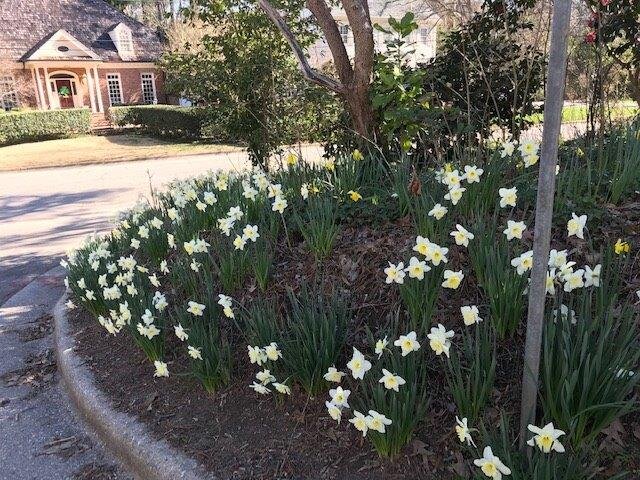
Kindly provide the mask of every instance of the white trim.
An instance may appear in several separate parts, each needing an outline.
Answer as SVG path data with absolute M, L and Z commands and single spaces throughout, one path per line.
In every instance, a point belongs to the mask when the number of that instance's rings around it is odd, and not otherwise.
M 89 48 L 70 34 L 65 29 L 60 29 L 52 35 L 49 39 L 27 58 L 27 60 L 35 60 L 42 52 L 47 50 L 50 43 L 54 42 L 62 38 L 76 46 L 81 51 L 94 60 L 100 60 L 99 56 Z M 63 56 L 56 60 L 66 60 Z M 73 61 L 73 58 L 69 59 Z
M 46 90 L 49 109 L 53 109 L 54 107 L 51 96 L 50 89 L 50 81 L 49 77 L 48 68 L 44 67 L 44 76 L 45 90 Z
M 151 83 L 153 98 L 151 104 L 158 104 L 156 85 L 156 77 L 154 72 L 140 72 L 141 97 L 141 103 L 146 103 L 144 97 L 144 89 L 143 76 L 147 75 L 151 75 Z
M 38 109 L 42 109 L 41 99 L 37 88 L 37 83 L 35 75 L 35 69 L 30 69 L 31 73 L 32 81 L 35 89 L 36 97 L 36 104 Z
M 42 83 L 40 75 L 39 68 L 36 68 L 35 71 L 36 78 L 38 91 L 40 100 L 40 107 L 43 111 L 47 109 L 47 103 L 45 99 Z
M 85 67 L 85 75 L 89 97 L 91 109 L 93 113 L 97 113 L 97 109 L 95 97 L 95 89 L 93 83 L 91 72 L 89 67 Z
M 124 104 L 124 96 L 122 84 L 121 76 L 119 72 L 109 72 L 105 74 L 107 82 L 107 94 L 109 101 L 109 106 L 118 106 Z M 112 77 L 117 77 L 117 80 L 119 88 L 120 98 L 120 102 L 115 105 L 113 104 L 110 91 L 109 90 L 109 82 L 114 80 L 113 78 L 109 79 L 110 75 Z

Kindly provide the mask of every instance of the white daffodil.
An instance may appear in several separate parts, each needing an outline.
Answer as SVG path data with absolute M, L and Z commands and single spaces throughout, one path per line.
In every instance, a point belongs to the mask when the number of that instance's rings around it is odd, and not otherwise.
M 86 290 L 85 293 L 85 298 L 88 300 L 96 300 L 95 293 L 91 290 Z M 128 287 L 132 287 L 130 284 Z M 131 295 L 134 295 L 134 293 L 131 293 Z M 137 291 L 136 292 L 137 294 Z
M 154 322 L 154 318 L 152 313 L 149 309 L 145 309 L 145 313 L 141 316 L 141 318 L 146 325 L 149 325 Z
M 431 256 L 433 244 L 428 240 L 430 239 L 420 236 L 416 236 L 416 243 L 413 247 L 413 251 L 415 251 L 428 258 Z
M 468 165 L 464 167 L 465 174 L 461 177 L 465 180 L 470 184 L 473 183 L 479 183 L 481 175 L 484 173 L 484 170 L 475 166 L 470 166 Z
M 474 235 L 459 224 L 456 224 L 456 229 L 449 234 L 454 238 L 456 244 L 460 246 L 468 247 L 469 241 L 470 240 L 474 239 Z
M 189 345 L 188 348 L 188 353 L 191 358 L 199 360 L 202 360 L 201 349 Z
M 403 357 L 414 351 L 420 350 L 420 343 L 416 340 L 417 336 L 415 331 L 412 331 L 405 335 L 401 335 L 398 339 L 394 341 L 394 346 L 400 347 Z
M 457 205 L 466 190 L 466 188 L 458 187 L 453 187 L 444 197 L 445 200 L 447 200 L 451 201 L 452 205 Z
M 203 212 L 206 210 L 207 204 L 203 202 L 199 201 L 197 201 L 195 206 L 198 210 Z
M 470 306 L 463 306 L 460 308 L 463 319 L 464 324 L 467 326 L 473 325 L 473 324 L 482 322 L 483 320 L 479 315 L 479 311 L 478 306 L 472 305 Z
M 76 282 L 77 286 L 81 289 L 86 289 L 86 283 L 84 277 L 83 277 Z
M 508 242 L 514 238 L 521 239 L 524 231 L 527 227 L 523 221 L 518 222 L 509 220 L 507 222 L 507 228 L 502 232 L 506 235 Z
M 388 344 L 388 340 L 386 336 L 385 335 L 384 339 L 380 339 L 376 341 L 375 348 L 375 352 L 378 356 L 378 358 L 382 358 L 381 357 Z
M 272 384 L 274 388 L 275 388 L 277 392 L 285 395 L 289 395 L 291 394 L 291 390 L 289 386 L 283 383 L 273 382 Z
M 188 335 L 180 323 L 178 325 L 174 327 L 174 329 L 176 337 L 182 341 L 185 341 L 189 339 Z
M 149 276 L 148 278 L 150 282 L 153 286 L 157 288 L 160 287 L 160 282 L 158 279 L 156 274 L 154 272 L 154 274 Z
M 166 363 L 161 361 L 156 360 L 154 363 L 155 370 L 154 377 L 168 377 L 169 373 L 168 368 Z
M 276 197 L 272 205 L 272 211 L 275 211 L 281 214 L 282 214 L 287 207 L 288 203 L 286 199 L 280 196 L 279 196 L 277 197 Z
M 582 215 L 578 217 L 575 213 L 572 213 L 572 218 L 568 221 L 567 226 L 568 236 L 575 236 L 581 239 L 584 239 L 584 229 L 586 225 L 587 219 L 587 215 Z
M 547 272 L 545 287 L 546 287 L 546 293 L 550 295 L 555 295 L 556 292 L 555 287 L 556 273 L 555 269 L 552 269 Z
M 282 196 L 282 188 L 281 184 L 270 184 L 267 189 L 268 198 L 274 198 Z
M 558 315 L 562 321 L 568 321 L 570 318 L 571 324 L 575 325 L 577 323 L 577 319 L 575 311 L 564 304 L 560 304 L 560 311 L 556 310 L 553 311 L 554 321 Z
M 196 302 L 192 301 L 189 301 L 187 311 L 193 315 L 196 316 L 203 316 L 203 313 L 206 307 L 204 304 L 200 304 Z
M 386 389 L 395 390 L 397 393 L 399 390 L 399 386 L 405 385 L 406 381 L 401 377 L 392 373 L 385 369 L 382 369 L 383 376 L 379 379 L 379 383 L 383 383 Z
M 212 205 L 216 203 L 217 203 L 217 198 L 213 192 L 206 191 L 208 192 L 204 192 L 203 196 L 204 202 L 208 205 Z
M 448 211 L 448 209 L 444 206 L 439 203 L 437 203 L 428 213 L 428 215 L 433 217 L 437 220 L 441 219 L 445 216 Z
M 169 247 L 175 250 L 177 247 L 176 248 L 175 238 L 173 234 L 167 234 L 167 240 Z
M 241 209 L 240 206 L 235 206 L 230 208 L 227 214 L 227 217 L 237 221 L 241 220 L 243 218 L 244 214 Z
M 333 420 L 337 421 L 338 425 L 340 423 L 342 415 L 342 413 L 341 409 L 334 404 L 328 401 L 325 401 L 325 405 L 329 414 Z
M 405 269 L 406 272 L 408 272 L 410 278 L 415 278 L 419 280 L 423 280 L 425 273 L 432 269 L 427 265 L 425 261 L 420 261 L 415 257 L 411 257 L 408 265 Z
M 442 247 L 436 244 L 432 243 L 431 246 L 431 253 L 427 260 L 431 261 L 434 266 L 438 266 L 441 263 L 448 263 L 448 260 L 446 256 L 448 253 L 449 249 L 445 247 Z
M 564 283 L 564 292 L 570 292 L 577 288 L 581 288 L 585 286 L 584 279 L 583 274 L 584 276 L 584 269 L 579 269 L 574 272 L 568 274 L 563 277 Z
M 243 236 L 244 238 L 252 241 L 252 242 L 256 242 L 257 240 L 260 236 L 258 232 L 258 226 L 256 225 L 246 225 L 243 230 Z
M 367 433 L 368 429 L 368 421 L 367 421 L 369 417 L 365 417 L 363 414 L 358 411 L 354 410 L 354 417 L 348 420 L 353 424 L 356 429 L 361 432 L 363 437 L 365 437 Z
M 584 276 L 585 280 L 584 285 L 586 287 L 594 286 L 595 287 L 600 287 L 601 264 L 597 264 L 593 269 L 586 264 L 584 268 L 585 271 Z
M 537 427 L 534 425 L 528 425 L 527 429 L 536 435 L 526 442 L 531 446 L 536 446 L 544 453 L 550 453 L 552 450 L 559 453 L 565 452 L 565 449 L 558 439 L 561 436 L 566 434 L 563 430 L 555 429 L 553 423 L 549 423 L 542 428 Z
M 232 298 L 223 294 L 219 294 L 219 299 L 217 303 L 223 307 L 223 311 L 224 315 L 228 318 L 235 318 L 235 316 L 232 307 L 232 302 L 233 302 Z
M 335 389 L 330 389 L 329 394 L 331 397 L 331 403 L 339 407 L 344 408 L 349 408 L 348 399 L 350 394 L 350 390 L 344 390 L 340 385 Z
M 525 252 L 518 257 L 511 260 L 511 265 L 516 268 L 518 274 L 522 275 L 531 269 L 533 265 L 533 250 L 528 250 L 530 251 Z
M 253 382 L 250 386 L 254 391 L 258 393 L 263 395 L 267 394 L 271 392 L 271 390 L 264 385 L 260 383 Z
M 518 188 L 514 187 L 509 189 L 505 188 L 500 188 L 498 193 L 500 197 L 500 207 L 505 208 L 506 206 L 510 206 L 515 207 L 517 200 L 517 189 Z
M 303 183 L 300 189 L 300 191 L 301 197 L 305 200 L 307 200 L 309 196 L 309 186 L 307 183 Z
M 324 375 L 324 379 L 329 382 L 337 383 L 341 383 L 342 377 L 346 375 L 344 372 L 338 371 L 334 366 L 330 367 L 329 367 L 327 371 Z
M 267 357 L 270 361 L 276 361 L 280 358 L 282 358 L 282 354 L 278 347 L 277 343 L 273 342 L 272 341 L 269 345 L 264 347 L 264 351 Z
M 461 181 L 461 177 L 458 170 L 445 171 L 442 179 L 442 183 L 446 185 L 451 189 L 460 186 Z
M 264 350 L 257 346 L 247 346 L 248 354 L 251 364 L 256 364 L 260 366 L 266 362 L 268 358 Z
M 145 226 L 140 226 L 138 230 L 138 236 L 139 236 L 144 239 L 148 239 L 149 237 L 149 228 Z
M 509 157 L 512 156 L 515 150 L 515 141 L 507 141 L 503 143 L 502 143 L 500 155 L 501 155 L 501 158 Z
M 455 430 L 460 442 L 465 443 L 466 442 L 469 446 L 473 445 L 474 447 L 476 446 L 472 438 L 471 434 L 471 430 L 468 426 L 468 421 L 466 417 L 461 420 L 456 416 L 455 418 L 457 425 L 455 426 Z
M 386 426 L 391 425 L 393 420 L 387 418 L 386 416 L 374 410 L 369 410 L 369 415 L 364 419 L 366 420 L 368 429 L 376 431 L 383 434 L 386 432 Z
M 365 359 L 364 355 L 353 346 L 353 355 L 351 360 L 347 363 L 347 367 L 351 370 L 352 375 L 354 379 L 363 379 L 367 371 L 371 369 L 371 363 Z
M 237 235 L 233 242 L 233 244 L 236 250 L 244 250 L 244 248 L 247 242 L 246 238 L 242 236 L 238 235 Z
M 403 284 L 405 275 L 404 267 L 404 263 L 401 262 L 395 265 L 389 262 L 389 266 L 384 269 L 384 272 L 386 275 L 385 283 L 388 284 L 394 283 Z
M 152 227 L 158 230 L 159 230 L 162 228 L 163 224 L 162 220 L 156 217 L 153 217 L 153 218 L 149 223 Z
M 271 370 L 265 369 L 256 374 L 256 378 L 261 384 L 266 385 L 270 383 L 275 382 L 275 378 L 270 372 L 270 371 Z
M 66 308 L 70 310 L 75 309 L 76 307 L 76 306 L 72 300 L 68 300 L 65 304 Z
M 450 339 L 454 337 L 455 335 L 454 331 L 447 331 L 445 327 L 441 323 L 436 327 L 432 327 L 430 332 L 427 336 L 430 341 L 430 346 L 437 356 L 443 353 L 448 357 L 451 344 Z
M 479 467 L 486 476 L 495 480 L 501 480 L 503 475 L 510 475 L 511 471 L 498 457 L 494 455 L 490 446 L 486 446 L 483 452 L 483 458 L 474 460 L 474 464 Z
M 457 289 L 462 281 L 464 277 L 464 275 L 461 270 L 456 272 L 449 270 L 445 270 L 443 276 L 444 274 L 444 280 L 441 285 L 445 288 L 453 289 Z

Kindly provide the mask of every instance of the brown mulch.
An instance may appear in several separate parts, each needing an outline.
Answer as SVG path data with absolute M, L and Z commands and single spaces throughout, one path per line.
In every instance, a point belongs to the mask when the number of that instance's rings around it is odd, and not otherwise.
M 248 365 L 245 351 L 238 347 L 233 384 L 214 394 L 207 394 L 194 378 L 177 373 L 189 371 L 185 358 L 168 356 L 170 378 L 153 379 L 153 367 L 125 333 L 111 337 L 88 314 L 75 311 L 71 316 L 79 352 L 93 372 L 99 387 L 110 397 L 116 409 L 137 416 L 153 433 L 197 460 L 223 479 L 260 479 L 283 478 L 308 479 L 406 479 L 448 480 L 466 476 L 468 465 L 463 459 L 460 447 L 453 431 L 455 406 L 449 394 L 439 357 L 434 360 L 428 386 L 431 398 L 426 416 L 413 440 L 394 461 L 380 459 L 371 446 L 349 425 L 338 425 L 328 417 L 324 406 L 325 396 L 310 398 L 297 387 L 283 405 L 276 405 L 273 397 L 257 395 L 247 387 L 254 379 L 255 369 Z M 358 344 L 362 325 L 382 325 L 400 304 L 397 288 L 380 288 L 384 281 L 382 270 L 389 261 L 398 262 L 410 251 L 415 239 L 414 227 L 405 219 L 375 227 L 342 227 L 333 254 L 319 266 L 302 242 L 296 242 L 290 247 L 283 242 L 278 247 L 268 297 L 283 301 L 287 287 L 296 290 L 305 281 L 321 277 L 323 286 L 340 289 L 359 301 L 355 305 L 348 344 Z M 496 382 L 484 417 L 490 424 L 498 420 L 501 410 L 518 416 L 524 330 L 520 329 L 512 338 L 499 343 Z M 463 329 L 459 306 L 478 302 L 480 294 L 473 278 L 465 277 L 465 289 L 441 292 L 433 320 L 459 332 Z M 448 269 L 459 270 L 465 265 L 465 274 L 470 270 L 466 249 L 454 246 L 450 251 Z M 251 278 L 241 291 L 231 295 L 243 304 L 262 296 Z M 618 437 L 640 445 L 640 436 L 636 420 L 624 422 Z M 168 334 L 167 352 L 173 352 L 177 339 Z M 587 261 L 577 247 L 571 259 Z M 522 244 L 522 252 L 530 248 L 530 232 Z M 632 225 L 625 225 L 629 235 L 637 234 Z M 634 277 L 627 288 L 632 288 L 639 277 Z
M 51 314 L 47 313 L 41 316 L 36 320 L 35 324 L 18 331 L 18 336 L 22 342 L 29 342 L 43 338 L 53 332 L 53 318 Z

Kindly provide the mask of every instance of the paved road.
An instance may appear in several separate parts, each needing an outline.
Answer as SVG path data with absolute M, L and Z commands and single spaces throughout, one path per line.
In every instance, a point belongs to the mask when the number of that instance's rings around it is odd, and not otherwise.
M 108 229 L 110 220 L 121 210 L 129 207 L 141 196 L 149 196 L 151 184 L 155 189 L 173 179 L 186 177 L 205 172 L 210 169 L 226 168 L 239 170 L 247 166 L 246 153 L 236 152 L 121 163 L 0 173 L 0 305 L 36 277 L 56 265 L 61 257 L 69 248 L 73 248 L 87 234 Z M 304 158 L 316 158 L 322 153 L 319 146 L 303 147 Z

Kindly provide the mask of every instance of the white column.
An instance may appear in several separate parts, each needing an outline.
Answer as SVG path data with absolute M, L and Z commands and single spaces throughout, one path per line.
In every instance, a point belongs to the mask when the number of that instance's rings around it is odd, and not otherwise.
M 87 81 L 87 86 L 89 94 L 90 100 L 91 109 L 93 113 L 97 112 L 96 106 L 94 86 L 91 73 L 89 67 L 85 67 L 85 73 Z
M 38 109 L 42 109 L 41 104 L 40 96 L 38 90 L 37 83 L 35 75 L 35 69 L 32 68 L 31 71 L 32 80 L 35 94 L 37 107 Z
M 44 72 L 45 82 L 44 80 L 47 99 L 48 99 L 49 109 L 53 109 L 53 105 L 51 97 L 50 86 L 50 81 L 48 72 L 48 68 L 44 67 Z
M 37 66 L 35 69 L 35 73 L 38 90 L 40 101 L 41 110 L 42 109 L 44 110 L 48 108 L 47 103 L 45 99 L 42 83 L 40 76 L 39 68 Z
M 99 74 L 98 76 L 98 71 L 97 67 L 94 66 L 93 68 L 95 84 L 96 91 L 97 95 L 98 111 L 100 112 L 104 112 L 104 106 L 101 92 Z

